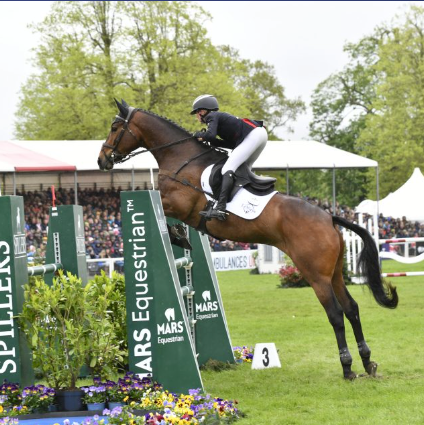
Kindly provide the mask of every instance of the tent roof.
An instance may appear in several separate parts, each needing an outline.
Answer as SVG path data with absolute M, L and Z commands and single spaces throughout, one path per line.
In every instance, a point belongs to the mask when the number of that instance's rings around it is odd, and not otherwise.
M 0 172 L 51 171 L 98 170 L 97 160 L 103 141 L 95 140 L 69 140 L 65 141 L 0 141 Z M 253 167 L 256 170 L 271 170 L 291 168 L 302 169 L 317 168 L 352 168 L 377 167 L 377 162 L 315 141 L 270 141 Z M 146 153 L 135 157 L 129 161 L 115 166 L 115 170 L 146 169 L 158 169 L 157 162 L 151 154 Z
M 424 222 L 424 214 L 422 194 L 424 193 L 424 177 L 419 168 L 415 168 L 413 173 L 409 179 L 398 189 L 394 192 L 390 193 L 388 196 L 377 203 L 377 201 L 365 200 L 356 207 L 356 211 L 359 212 L 376 215 L 378 207 L 378 213 L 386 217 L 400 218 L 404 216 L 409 220 L 414 221 Z
M 263 170 L 292 168 L 290 169 L 309 169 L 313 168 L 318 169 L 331 168 L 356 168 L 377 167 L 378 163 L 376 161 L 315 141 L 273 141 L 267 143 L 267 146 L 253 166 L 254 169 Z

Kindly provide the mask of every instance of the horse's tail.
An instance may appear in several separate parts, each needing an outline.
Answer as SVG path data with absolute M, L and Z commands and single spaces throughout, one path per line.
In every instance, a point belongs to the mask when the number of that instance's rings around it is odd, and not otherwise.
M 392 286 L 389 282 L 384 281 L 381 276 L 378 251 L 374 240 L 370 233 L 364 228 L 338 216 L 333 216 L 333 223 L 340 225 L 354 232 L 360 236 L 364 243 L 364 247 L 361 252 L 358 261 L 358 267 L 362 272 L 366 279 L 366 283 L 371 291 L 377 303 L 383 307 L 395 309 L 398 304 L 398 297 L 396 287 Z

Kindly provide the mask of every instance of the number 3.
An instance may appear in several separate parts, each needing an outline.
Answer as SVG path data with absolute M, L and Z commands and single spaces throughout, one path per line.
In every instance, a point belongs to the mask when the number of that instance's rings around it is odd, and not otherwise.
M 263 364 L 266 368 L 268 366 L 270 362 L 269 357 L 269 352 L 267 347 L 264 347 L 262 351 L 263 356 L 264 355 Z

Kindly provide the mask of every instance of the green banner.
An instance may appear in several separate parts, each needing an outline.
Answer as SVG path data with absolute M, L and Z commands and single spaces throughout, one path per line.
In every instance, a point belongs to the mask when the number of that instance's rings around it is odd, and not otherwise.
M 83 213 L 82 206 L 72 205 L 63 205 L 56 207 L 51 207 L 49 214 L 48 241 L 47 240 L 46 264 L 61 263 L 65 271 L 69 272 L 81 278 L 83 283 L 87 283 L 87 269 L 85 243 Z M 45 275 L 45 282 L 51 285 L 53 280 L 54 274 L 50 273 Z
M 190 329 L 168 233 L 159 192 L 155 191 L 138 191 L 134 192 L 121 192 L 121 204 L 125 270 L 127 321 L 129 356 L 129 369 L 142 377 L 151 376 L 168 390 L 179 393 L 187 393 L 189 389 L 203 388 L 193 343 L 190 334 Z
M 23 286 L 28 282 L 24 211 L 23 197 L 17 196 L 2 196 L 0 200 L 0 214 L 1 218 L 0 235 L 0 371 L 1 381 L 17 382 L 23 385 L 31 385 L 33 378 L 31 360 L 23 332 L 20 332 L 16 315 L 21 312 L 23 303 Z

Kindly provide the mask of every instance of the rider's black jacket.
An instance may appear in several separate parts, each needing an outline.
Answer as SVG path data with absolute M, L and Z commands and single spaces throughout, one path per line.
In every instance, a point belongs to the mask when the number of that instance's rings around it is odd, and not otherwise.
M 234 116 L 224 112 L 210 111 L 204 119 L 207 125 L 207 130 L 202 132 L 197 132 L 193 135 L 210 143 L 212 146 L 233 149 L 239 145 L 246 137 L 259 123 L 255 121 L 251 121 L 252 125 Z M 216 139 L 218 135 L 221 139 Z

